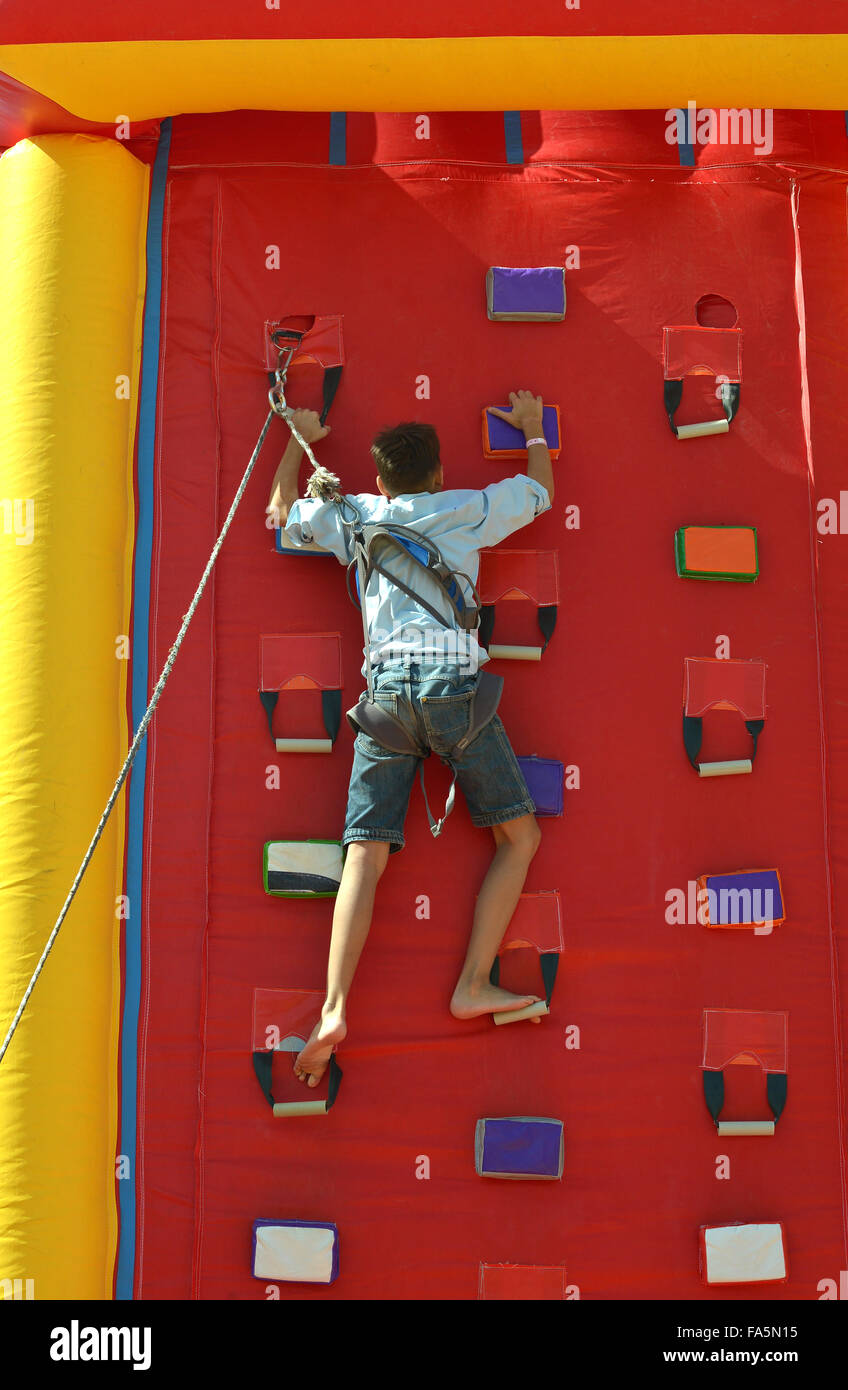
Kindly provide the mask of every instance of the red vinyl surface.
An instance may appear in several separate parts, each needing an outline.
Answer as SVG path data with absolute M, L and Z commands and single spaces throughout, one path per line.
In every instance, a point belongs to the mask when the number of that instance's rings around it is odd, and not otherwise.
M 298 1299 L 477 1299 L 486 1264 L 489 1296 L 511 1296 L 497 1265 L 542 1269 L 585 1299 L 816 1299 L 818 1282 L 846 1268 L 845 1169 L 837 959 L 848 888 L 848 738 L 840 712 L 848 666 L 845 613 L 848 536 L 816 532 L 816 500 L 839 496 L 848 387 L 845 173 L 815 168 L 823 147 L 848 166 L 846 135 L 815 117 L 775 122 L 790 155 L 683 169 L 644 117 L 534 114 L 527 126 L 528 167 L 504 163 L 502 115 L 435 119 L 426 158 L 400 117 L 350 118 L 347 168 L 326 166 L 327 118 L 244 116 L 175 119 L 167 197 L 150 651 L 153 678 L 162 666 L 268 411 L 257 327 L 289 313 L 344 314 L 346 366 L 318 456 L 353 492 L 374 486 L 369 444 L 380 426 L 417 417 L 439 428 L 446 487 L 485 487 L 493 476 L 480 451 L 480 409 L 521 387 L 560 405 L 564 433 L 554 509 L 505 544 L 559 552 L 559 624 L 541 663 L 506 662 L 502 714 L 517 753 L 559 758 L 570 770 L 564 817 L 547 821 L 525 891 L 560 893 L 564 944 L 550 1016 L 537 1025 L 455 1021 L 447 1011 L 492 839 L 472 828 L 462 801 L 435 843 L 416 787 L 403 852 L 391 858 L 352 995 L 340 1098 L 325 1119 L 273 1120 L 251 1069 L 254 990 L 322 988 L 333 902 L 276 900 L 262 894 L 262 843 L 272 839 L 340 836 L 353 737 L 345 721 L 332 755 L 274 755 L 255 687 L 259 634 L 341 631 L 345 708 L 360 694 L 361 631 L 339 565 L 277 555 L 263 514 L 287 432 L 276 421 L 149 733 L 139 1077 L 139 1218 L 135 1293 L 141 1298 L 266 1299 L 266 1285 L 250 1277 L 250 1226 L 257 1217 L 337 1222 L 341 1276 L 330 1289 L 280 1285 L 280 1296 Z M 789 1012 L 789 1099 L 774 1139 L 718 1140 L 700 1089 L 704 1008 Z M 699 780 L 680 738 L 683 657 L 711 653 L 725 635 L 733 658 L 755 654 L 768 664 L 767 727 L 752 776 Z M 704 293 L 731 300 L 746 334 L 743 403 L 728 435 L 682 442 L 671 436 L 663 406 L 662 326 L 690 322 Z M 667 923 L 667 893 L 748 862 L 778 867 L 792 913 L 768 936 Z M 508 1114 L 559 1117 L 566 1125 L 562 1183 L 491 1183 L 474 1175 L 475 1121 Z M 784 1222 L 791 1271 L 787 1284 L 709 1290 L 698 1279 L 698 1227 L 733 1222 Z M 488 266 L 559 263 L 576 246 L 563 323 L 501 325 L 486 320 L 484 282 Z M 757 525 L 762 573 L 755 585 L 701 584 L 675 576 L 673 537 L 680 525 Z M 748 756 L 750 741 L 740 720 L 724 719 L 721 757 Z M 540 1277 L 515 1275 L 517 1297 L 552 1297 Z M 319 702 L 305 702 L 303 736 L 322 736 Z M 430 759 L 427 790 L 436 805 L 449 779 Z M 730 1180 L 716 1180 L 717 1154 L 730 1153 Z M 544 162 L 533 164 L 533 130 L 544 133 Z M 703 411 L 696 377 L 684 408 Z M 580 529 L 566 526 L 566 507 L 580 508 Z M 429 400 L 414 395 L 421 374 L 430 378 Z
M 604 0 L 603 4 L 566 10 L 562 0 L 532 0 L 517 13 L 512 0 L 488 0 L 484 22 L 447 0 L 433 0 L 425 9 L 398 8 L 393 0 L 370 0 L 365 28 L 375 36 L 419 38 L 489 35 L 596 35 L 722 33 L 839 33 L 844 16 L 841 0 L 819 0 L 814 8 L 805 0 L 758 0 L 742 8 L 733 0 L 711 0 L 708 24 L 696 6 L 687 11 L 674 0 L 643 0 L 636 11 L 627 0 Z M 361 38 L 364 25 L 362 13 L 344 0 L 323 0 L 319 10 L 306 5 L 278 8 L 262 6 L 247 11 L 238 0 L 208 0 L 202 8 L 176 8 L 165 0 L 150 0 L 130 16 L 107 0 L 88 0 L 83 14 L 47 8 L 33 16 L 31 0 L 4 0 L 0 14 L 0 42 L 11 43 L 266 38 Z

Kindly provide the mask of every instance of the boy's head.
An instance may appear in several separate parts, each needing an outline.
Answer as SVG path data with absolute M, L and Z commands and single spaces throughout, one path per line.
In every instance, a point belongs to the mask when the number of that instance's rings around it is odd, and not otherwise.
M 379 489 L 385 496 L 392 497 L 405 493 L 432 492 L 439 491 L 442 484 L 442 469 L 437 431 L 431 424 L 417 422 L 405 422 L 377 433 L 371 446 L 371 452 L 377 468 Z

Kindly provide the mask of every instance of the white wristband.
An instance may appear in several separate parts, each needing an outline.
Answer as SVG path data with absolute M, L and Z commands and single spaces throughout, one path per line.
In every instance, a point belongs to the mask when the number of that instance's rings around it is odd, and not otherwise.
M 536 437 L 526 441 L 525 447 L 529 448 L 531 445 L 540 444 L 547 446 L 547 440 L 543 437 Z

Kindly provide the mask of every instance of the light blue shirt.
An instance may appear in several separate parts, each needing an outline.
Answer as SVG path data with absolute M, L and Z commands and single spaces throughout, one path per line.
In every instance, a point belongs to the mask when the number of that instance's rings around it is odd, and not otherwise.
M 358 510 L 364 523 L 394 522 L 421 531 L 438 547 L 446 564 L 453 570 L 465 574 L 476 584 L 480 550 L 497 544 L 550 508 L 548 492 L 542 485 L 522 474 L 490 485 L 483 489 L 401 494 L 391 499 L 371 494 L 347 495 L 346 500 Z M 384 563 L 388 569 L 445 616 L 450 628 L 442 628 L 429 613 L 383 576 L 374 573 L 369 583 L 366 606 L 372 663 L 407 655 L 419 660 L 474 668 L 489 659 L 473 634 L 460 631 L 439 584 L 406 555 L 392 551 Z M 298 499 L 289 512 L 284 537 L 297 548 L 327 550 L 346 566 L 352 558 L 350 530 L 345 528 L 339 505 L 310 499 Z M 466 602 L 474 602 L 466 582 L 459 580 Z

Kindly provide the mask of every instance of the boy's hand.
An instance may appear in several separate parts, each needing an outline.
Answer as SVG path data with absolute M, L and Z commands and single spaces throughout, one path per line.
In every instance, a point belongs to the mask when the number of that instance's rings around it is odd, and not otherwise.
M 305 408 L 294 408 L 288 418 L 298 431 L 305 441 L 311 445 L 327 436 L 332 428 L 328 425 L 321 425 L 319 415 L 317 411 Z
M 506 412 L 494 407 L 488 407 L 489 412 L 495 415 L 517 428 L 521 429 L 527 434 L 543 436 L 543 404 L 541 396 L 535 396 L 529 389 L 509 393 L 512 406 L 511 412 Z

